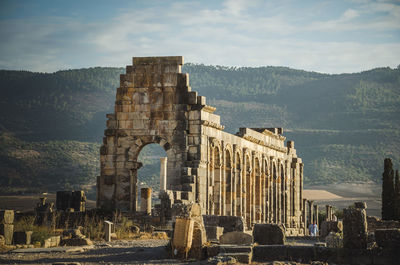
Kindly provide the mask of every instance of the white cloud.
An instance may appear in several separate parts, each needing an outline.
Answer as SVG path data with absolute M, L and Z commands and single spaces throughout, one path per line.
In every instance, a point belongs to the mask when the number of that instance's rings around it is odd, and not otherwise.
M 96 66 L 123 66 L 131 63 L 131 56 L 184 55 L 187 61 L 210 64 L 245 66 L 280 65 L 309 70 L 333 73 L 352 72 L 380 66 L 397 66 L 400 61 L 400 43 L 381 39 L 373 44 L 365 41 L 325 39 L 319 36 L 333 32 L 339 32 L 343 35 L 362 30 L 369 36 L 400 29 L 400 23 L 395 23 L 400 16 L 399 6 L 391 3 L 362 2 L 356 7 L 347 7 L 335 18 L 324 20 L 322 16 L 307 15 L 292 17 L 300 11 L 291 9 L 287 2 L 272 4 L 253 1 L 225 1 L 221 8 L 212 8 L 199 2 L 179 2 L 166 7 L 153 6 L 140 9 L 124 9 L 112 19 L 98 22 L 87 22 L 75 18 L 63 17 L 48 17 L 0 21 L 0 34 L 7 37 L 0 44 L 0 68 L 15 69 L 23 68 L 38 71 L 53 71 L 62 68 Z M 315 5 L 308 12 L 314 14 L 329 11 L 326 6 Z M 259 11 L 258 16 L 251 12 L 254 8 Z M 304 38 L 308 33 L 312 38 Z

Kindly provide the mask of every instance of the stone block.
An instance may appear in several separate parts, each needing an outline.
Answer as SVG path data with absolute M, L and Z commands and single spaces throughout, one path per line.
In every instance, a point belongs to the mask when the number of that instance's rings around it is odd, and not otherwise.
M 344 248 L 353 249 L 366 249 L 367 245 L 367 228 L 366 213 L 365 209 L 352 208 L 348 208 L 343 210 L 344 214 L 343 225 L 343 242 Z
M 282 261 L 287 260 L 287 246 L 281 245 L 260 245 L 258 246 L 254 246 L 253 249 L 253 260 L 256 261 L 262 262 L 267 261 Z
M 314 259 L 322 262 L 328 262 L 328 264 L 338 264 L 338 248 L 320 247 L 315 247 L 314 250 Z
M 285 235 L 285 231 L 282 225 L 274 224 L 255 224 L 253 230 L 253 232 L 254 242 L 259 244 L 262 245 L 278 245 L 285 244 L 286 239 Z
M 195 200 L 195 196 L 194 192 L 186 191 L 185 191 L 181 193 L 181 199 L 189 201 L 193 201 Z
M 206 104 L 206 97 L 202 96 L 198 96 L 197 99 L 197 104 L 200 105 L 205 106 Z
M 0 224 L 13 224 L 14 220 L 14 211 L 12 210 L 0 210 Z
M 172 242 L 172 246 L 174 250 L 174 254 L 177 253 L 177 256 L 181 256 L 188 252 L 190 249 L 192 244 L 193 236 L 193 231 L 194 223 L 193 219 L 187 218 L 176 218 L 174 229 Z
M 320 235 L 321 237 L 325 237 L 331 232 L 337 233 L 341 233 L 343 230 L 343 225 L 342 221 L 323 221 L 321 225 L 321 230 Z
M 334 248 L 338 248 L 343 247 L 343 240 L 342 236 L 339 233 L 331 232 L 325 237 L 325 240 L 327 247 Z
M 375 240 L 379 247 L 391 249 L 399 249 L 400 247 L 400 229 L 376 229 L 375 232 Z
M 14 244 L 20 244 L 27 245 L 31 244 L 31 239 L 32 231 L 16 231 L 18 232 L 14 232 L 13 239 Z
M 45 240 L 44 239 L 44 243 L 43 247 L 45 248 L 56 247 L 60 245 L 60 236 L 53 236 L 49 238 Z
M 220 252 L 220 246 L 218 245 L 211 245 L 206 247 L 207 255 L 208 257 L 212 257 L 217 256 Z
M 222 235 L 219 239 L 220 243 L 223 244 L 227 244 L 244 245 L 248 245 L 253 243 L 253 236 L 250 235 L 244 232 L 235 231 L 233 232 L 229 232 Z
M 206 226 L 205 228 L 208 240 L 219 240 L 219 239 L 221 235 L 222 237 L 224 228 L 223 227 L 215 226 Z
M 65 210 L 69 208 L 71 208 L 70 205 L 71 203 L 72 191 L 57 191 L 56 196 L 56 206 L 57 210 Z
M 315 250 L 313 246 L 287 246 L 287 257 L 294 261 L 304 263 L 308 263 L 314 259 L 314 254 Z
M 245 260 L 239 260 L 234 257 L 230 255 L 220 255 L 211 257 L 207 260 L 207 264 L 218 265 L 227 265 L 236 264 L 237 260 L 238 261 L 245 264 L 249 264 L 251 262 L 242 262 Z
M 4 236 L 5 240 L 5 244 L 7 245 L 11 245 L 13 243 L 13 239 L 14 225 L 12 224 L 0 224 L 0 235 Z
M 198 110 L 191 110 L 189 113 L 189 120 L 200 120 L 200 111 Z
M 373 264 L 376 265 L 399 264 L 400 256 L 400 251 L 399 253 L 398 249 L 381 249 L 378 251 L 374 251 L 372 254 Z
M 227 216 L 207 215 L 203 215 L 204 224 L 207 226 L 217 226 L 224 227 L 224 233 L 229 232 L 235 231 L 239 231 L 244 232 L 244 220 L 242 217 L 236 216 Z
M 65 239 L 61 240 L 60 245 L 65 246 L 80 246 L 93 245 L 93 243 L 90 239 L 86 238 L 68 238 L 70 239 Z
M 193 91 L 192 91 L 188 93 L 188 104 L 193 105 L 197 104 L 197 99 L 198 95 L 197 92 Z

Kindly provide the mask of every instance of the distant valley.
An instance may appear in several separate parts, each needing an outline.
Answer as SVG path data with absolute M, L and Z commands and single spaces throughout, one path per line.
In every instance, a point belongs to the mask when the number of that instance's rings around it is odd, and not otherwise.
M 400 152 L 400 69 L 383 68 L 352 74 L 329 75 L 281 67 L 237 68 L 186 64 L 182 71 L 189 73 L 191 88 L 207 98 L 207 104 L 217 107 L 216 113 L 221 115 L 221 122 L 229 132 L 236 132 L 239 127 L 283 127 L 285 137 L 295 141 L 295 146 L 305 165 L 305 185 L 317 185 L 352 181 L 380 183 L 383 169 L 383 158 L 388 157 L 393 159 L 395 168 L 399 168 Z M 90 68 L 46 73 L 35 73 L 23 71 L 0 71 L 0 87 L 2 95 L 0 105 L 0 191 L 4 194 L 25 193 L 66 189 L 76 189 L 93 185 L 99 172 L 99 151 L 105 127 L 105 113 L 112 113 L 116 89 L 119 85 L 119 74 L 124 72 L 124 68 Z M 146 160 L 146 168 L 141 180 L 151 186 L 158 186 L 158 149 L 149 148 L 143 151 L 142 159 Z

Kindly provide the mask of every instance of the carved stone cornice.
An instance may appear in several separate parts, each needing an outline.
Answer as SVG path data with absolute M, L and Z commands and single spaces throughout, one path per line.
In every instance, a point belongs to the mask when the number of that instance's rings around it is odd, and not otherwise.
M 284 148 L 269 144 L 262 140 L 254 138 L 254 137 L 248 135 L 244 135 L 243 138 L 251 142 L 267 147 L 274 150 L 282 152 L 287 152 L 285 151 L 288 149 Z
M 202 120 L 201 123 L 201 125 L 214 128 L 220 130 L 224 130 L 225 126 L 212 122 L 211 122 L 207 120 Z

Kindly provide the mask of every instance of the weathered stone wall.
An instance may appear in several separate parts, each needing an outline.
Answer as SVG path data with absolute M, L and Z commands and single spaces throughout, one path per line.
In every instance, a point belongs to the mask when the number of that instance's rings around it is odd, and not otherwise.
M 368 232 L 373 232 L 377 229 L 384 229 L 399 228 L 400 230 L 400 221 L 388 220 L 381 220 L 378 218 L 374 216 L 367 216 Z
M 182 57 L 147 57 L 133 59 L 133 65 L 127 67 L 126 74 L 122 75 L 120 86 L 117 90 L 114 114 L 108 114 L 107 128 L 101 149 L 101 174 L 98 179 L 98 207 L 137 212 L 137 172 L 141 166 L 137 159 L 142 148 L 149 143 L 159 143 L 167 152 L 167 179 L 166 188 L 173 196 L 170 201 L 195 202 L 201 204 L 202 214 L 237 216 L 243 217 L 249 227 L 254 223 L 283 223 L 288 228 L 304 228 L 302 187 L 303 179 L 303 161 L 298 157 L 292 141 L 288 141 L 286 146 L 282 128 L 242 128 L 234 135 L 223 131 L 224 126 L 220 124 L 220 116 L 213 114 L 216 108 L 206 105 L 206 99 L 190 89 L 188 74 L 181 74 Z

